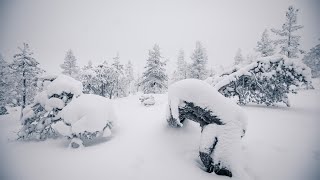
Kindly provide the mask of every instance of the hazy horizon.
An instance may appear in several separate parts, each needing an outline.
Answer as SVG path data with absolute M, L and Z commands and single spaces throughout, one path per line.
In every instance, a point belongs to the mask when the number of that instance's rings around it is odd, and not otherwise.
M 72 49 L 81 67 L 91 60 L 95 65 L 105 60 L 110 61 L 119 53 L 121 62 L 125 63 L 130 59 L 135 67 L 135 73 L 142 71 L 148 56 L 148 50 L 152 48 L 155 43 L 159 44 L 163 57 L 169 59 L 168 66 L 169 74 L 175 65 L 179 49 L 184 49 L 188 62 L 197 41 L 201 41 L 207 51 L 209 59 L 209 67 L 213 65 L 226 65 L 231 64 L 238 48 L 242 49 L 244 55 L 254 49 L 265 28 L 280 28 L 285 21 L 285 12 L 290 4 L 300 9 L 298 16 L 298 24 L 305 26 L 297 34 L 301 35 L 301 48 L 307 51 L 319 42 L 320 35 L 319 12 L 320 2 L 316 0 L 287 0 L 257 1 L 249 0 L 232 2 L 228 1 L 215 1 L 205 0 L 201 1 L 191 0 L 184 1 L 180 0 L 174 1 L 151 1 L 145 0 L 131 1 L 119 0 L 97 1 L 43 1 L 39 0 L 23 1 L 15 1 L 0 0 L 0 52 L 8 62 L 17 51 L 17 47 L 21 46 L 23 42 L 29 43 L 31 48 L 34 52 L 34 56 L 45 70 L 52 73 L 57 73 L 61 72 L 59 65 L 63 63 L 65 54 L 68 49 Z

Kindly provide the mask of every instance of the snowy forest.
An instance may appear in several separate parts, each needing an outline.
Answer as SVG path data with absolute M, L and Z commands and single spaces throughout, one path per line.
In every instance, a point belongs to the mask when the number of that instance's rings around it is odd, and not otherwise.
M 292 180 L 319 180 L 320 155 L 319 134 L 320 90 L 320 34 L 318 30 L 308 50 L 303 45 L 309 38 L 304 36 L 307 29 L 317 29 L 299 18 L 307 11 L 300 11 L 299 5 L 287 5 L 278 12 L 283 15 L 276 18 L 281 26 L 262 26 L 254 33 L 240 34 L 236 36 L 255 38 L 253 46 L 234 46 L 226 50 L 215 47 L 213 52 L 208 42 L 216 39 L 197 39 L 183 47 L 168 48 L 156 39 L 140 52 L 144 58 L 136 59 L 118 49 L 106 57 L 85 59 L 77 46 L 67 48 L 60 52 L 63 57 L 56 61 L 40 59 L 39 54 L 51 52 L 49 48 L 44 52 L 33 46 L 32 38 L 28 37 L 29 41 L 15 42 L 16 49 L 0 45 L 0 179 L 6 180 L 23 179 L 29 180 L 46 179 L 207 179 L 267 180 L 271 179 Z M 222 50 L 226 56 L 218 60 L 209 56 Z M 11 7 L 8 2 L 2 2 L 3 9 Z M 86 22 L 89 18 L 75 17 Z M 122 18 L 115 25 L 125 23 Z M 134 27 L 120 31 L 134 31 Z M 142 46 L 135 42 L 137 47 L 129 47 L 133 49 Z M 200 29 L 207 27 L 204 23 Z M 167 28 L 173 31 L 174 26 Z M 150 38 L 146 33 L 144 38 Z M 124 43 L 127 37 L 123 35 Z M 209 10 L 203 7 L 203 11 Z

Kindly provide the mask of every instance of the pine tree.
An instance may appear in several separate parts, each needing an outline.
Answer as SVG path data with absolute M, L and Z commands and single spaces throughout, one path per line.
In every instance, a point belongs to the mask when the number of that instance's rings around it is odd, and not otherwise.
M 310 67 L 312 73 L 312 77 L 316 78 L 319 77 L 320 77 L 320 44 L 317 44 L 316 46 L 310 49 L 310 52 L 309 52 L 304 56 L 303 61 L 306 65 Z
M 261 54 L 261 57 L 265 57 L 274 55 L 275 51 L 275 47 L 274 42 L 270 39 L 269 34 L 267 29 L 265 29 L 262 35 L 261 40 L 257 42 L 257 46 L 255 50 Z
M 234 58 L 234 65 L 240 65 L 244 63 L 244 59 L 242 55 L 241 49 L 239 48 Z
M 9 94 L 11 90 L 10 84 L 11 86 L 11 84 L 9 80 L 10 77 L 9 73 L 8 64 L 5 60 L 3 56 L 0 53 L 0 88 L 0 115 L 8 113 L 5 107 L 8 102 L 9 98 Z
M 196 43 L 196 47 L 191 57 L 192 63 L 189 67 L 191 72 L 190 73 L 191 78 L 201 79 L 202 80 L 206 78 L 207 78 L 208 71 L 207 70 L 207 63 L 208 59 L 205 48 L 202 45 L 199 41 L 197 42 Z
M 166 74 L 165 73 L 165 68 L 164 68 L 166 64 L 165 62 L 161 61 L 160 47 L 156 44 L 155 44 L 152 50 L 149 50 L 149 58 L 147 59 L 147 63 L 145 67 L 145 71 L 143 74 L 143 79 L 141 83 L 144 93 L 161 93 L 165 90 L 167 89 L 167 83 L 168 79 Z
M 125 65 L 125 74 L 127 89 L 128 94 L 130 94 L 134 92 L 135 91 L 134 84 L 134 76 L 133 67 L 131 61 L 127 61 L 129 62 Z
M 73 52 L 71 49 L 67 51 L 64 61 L 64 63 L 59 66 L 63 69 L 62 73 L 71 77 L 76 78 L 77 78 L 79 71 L 79 67 L 77 65 L 77 60 L 73 53 Z
M 36 80 L 39 75 L 44 72 L 43 70 L 38 67 L 39 63 L 32 57 L 33 53 L 29 48 L 28 44 L 24 43 L 22 48 L 18 48 L 20 52 L 14 55 L 14 59 L 12 63 L 11 62 L 10 67 L 13 71 L 13 75 L 15 76 L 16 83 L 16 87 L 15 87 L 17 94 L 20 99 L 22 108 L 22 110 L 26 107 L 26 105 L 31 103 L 36 92 Z M 22 116 L 22 111 L 21 112 L 21 118 Z
M 186 79 L 187 79 L 188 71 L 188 65 L 186 61 L 185 60 L 185 54 L 183 50 L 180 50 L 179 53 L 177 61 L 177 72 L 178 78 L 179 80 Z
M 272 32 L 281 37 L 282 37 L 282 39 L 276 40 L 275 43 L 280 45 L 280 49 L 281 49 L 280 53 L 288 57 L 289 58 L 297 58 L 299 57 L 299 53 L 302 54 L 304 50 L 299 49 L 299 47 L 300 43 L 299 43 L 301 36 L 297 35 L 294 35 L 294 32 L 304 27 L 300 25 L 297 25 L 297 16 L 299 11 L 300 10 L 293 7 L 294 6 L 289 6 L 288 10 L 286 13 L 286 22 L 282 25 L 282 29 L 272 29 Z
M 112 68 L 114 69 L 115 81 L 115 93 L 114 93 L 116 97 L 120 97 L 125 96 L 125 92 L 124 88 L 125 84 L 124 77 L 124 68 L 122 64 L 120 62 L 120 58 L 118 53 L 117 56 L 113 58 Z
M 103 63 L 94 68 L 95 74 L 96 74 L 93 80 L 93 84 L 92 89 L 93 87 L 94 94 L 97 94 L 101 96 L 108 97 L 111 99 L 113 98 L 115 91 L 116 77 L 115 73 L 114 68 L 110 67 L 106 61 L 103 62 Z
M 83 67 L 81 71 L 79 76 L 79 80 L 81 81 L 83 85 L 83 89 L 84 93 L 91 93 L 93 92 L 92 88 L 93 84 L 93 79 L 95 75 L 95 74 L 92 63 L 91 61 L 88 61 L 88 64 Z

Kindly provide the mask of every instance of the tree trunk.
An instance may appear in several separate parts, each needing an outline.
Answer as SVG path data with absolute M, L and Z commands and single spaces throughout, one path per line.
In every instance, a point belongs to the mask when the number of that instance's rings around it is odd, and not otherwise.
M 26 89 L 27 87 L 26 82 L 25 72 L 23 69 L 23 75 L 22 73 L 23 77 L 23 88 L 22 103 L 20 116 L 20 120 L 22 119 L 23 115 L 23 111 L 26 105 Z M 24 64 L 23 62 L 23 66 L 24 68 Z

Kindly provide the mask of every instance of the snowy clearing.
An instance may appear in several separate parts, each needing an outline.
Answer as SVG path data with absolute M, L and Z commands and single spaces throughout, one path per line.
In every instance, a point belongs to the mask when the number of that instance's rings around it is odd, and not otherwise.
M 228 177 L 218 176 L 214 173 L 209 174 L 202 170 L 201 162 L 198 156 L 200 139 L 200 128 L 198 124 L 188 120 L 182 129 L 175 129 L 168 127 L 165 116 L 167 101 L 167 95 L 155 95 L 155 106 L 144 107 L 139 100 L 139 95 L 114 100 L 114 107 L 118 120 L 118 127 L 111 138 L 106 139 L 90 144 L 85 149 L 68 149 L 69 140 L 65 139 L 52 139 L 41 142 L 30 142 L 14 141 L 15 135 L 19 128 L 19 112 L 10 108 L 11 114 L 0 116 L 0 132 L 1 144 L 0 163 L 0 179 L 48 180 L 67 179 L 157 179 L 161 180 L 182 179 L 189 180 L 200 179 L 211 179 L 222 180 L 229 179 Z M 251 178 L 257 180 L 303 180 L 319 179 L 320 175 L 317 168 L 320 167 L 320 133 L 318 129 L 320 125 L 320 100 L 320 90 L 310 90 L 308 91 L 301 91 L 296 95 L 289 95 L 293 106 L 289 108 L 283 106 L 271 107 L 252 105 L 243 106 L 248 115 L 248 131 L 242 141 L 242 146 L 245 169 Z

